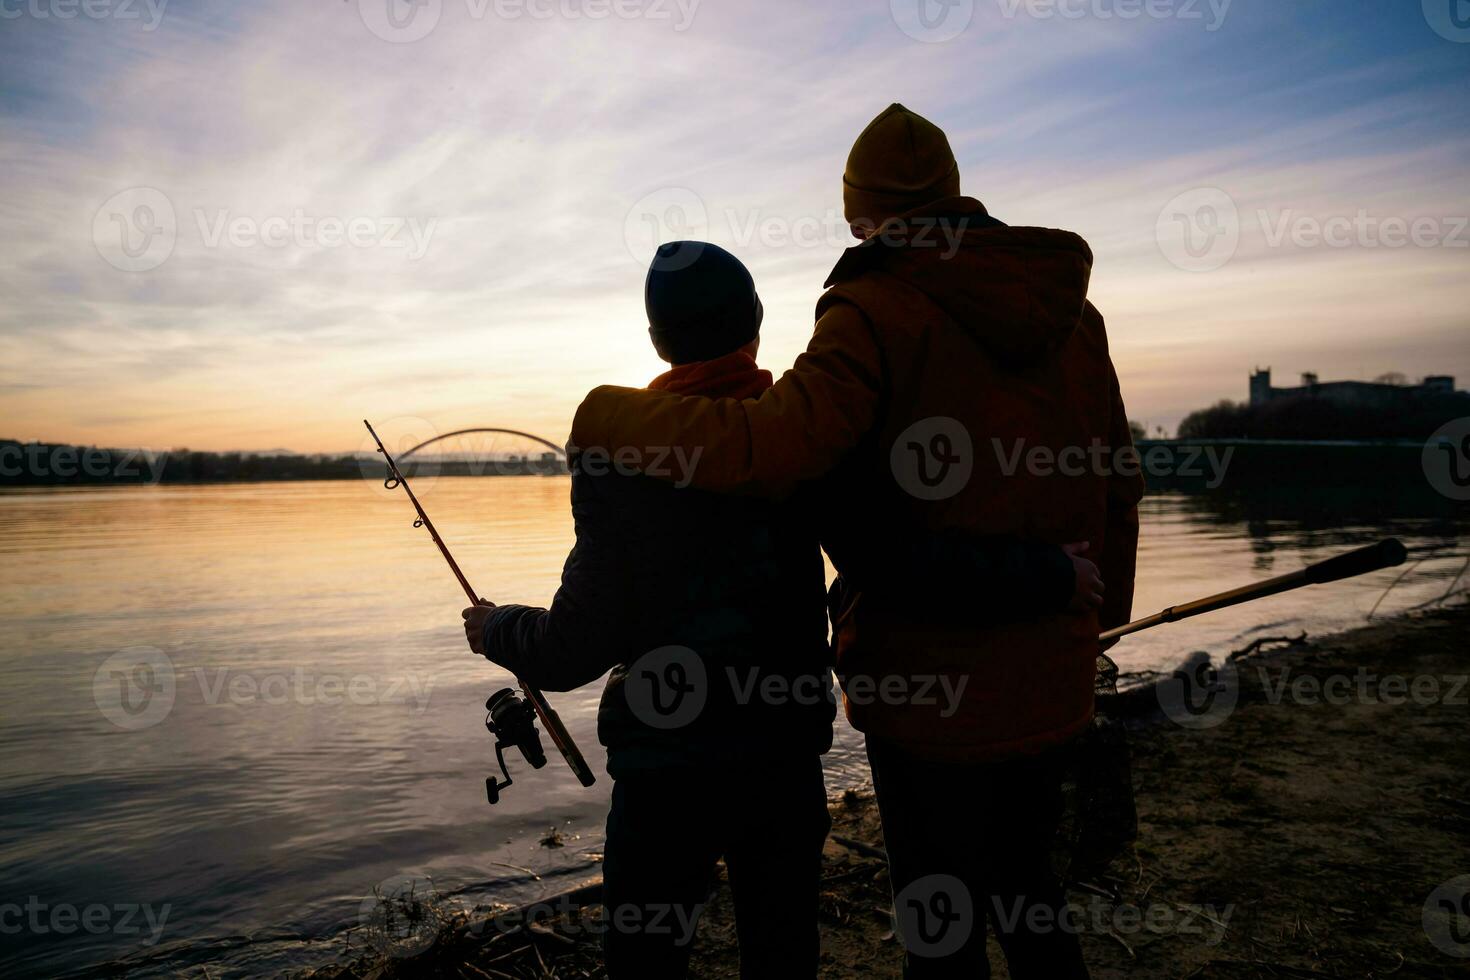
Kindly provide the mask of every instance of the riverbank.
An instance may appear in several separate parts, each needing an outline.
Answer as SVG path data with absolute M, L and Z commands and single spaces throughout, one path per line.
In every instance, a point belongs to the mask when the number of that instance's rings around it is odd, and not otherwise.
M 61 444 L 27 443 L 0 439 L 0 489 L 69 488 L 108 486 L 128 486 L 284 483 L 307 481 L 380 480 L 387 469 L 379 457 L 362 454 L 326 454 L 304 455 L 282 451 L 265 453 L 225 453 L 173 450 L 119 449 Z M 569 474 L 565 461 L 554 453 L 542 452 L 537 455 L 486 456 L 468 459 L 418 458 L 399 462 L 406 478 L 473 476 L 557 476 Z
M 1133 851 L 1070 891 L 1093 977 L 1186 978 L 1463 977 L 1470 945 L 1456 945 L 1470 919 L 1424 918 L 1432 892 L 1470 870 L 1470 795 L 1470 707 L 1470 608 L 1463 606 L 1389 621 L 1238 660 L 1222 675 L 1227 686 L 1209 712 L 1186 714 L 1158 709 L 1158 698 L 1132 699 L 1138 714 L 1129 721 L 1140 832 Z M 517 911 L 472 920 L 415 900 L 384 928 L 367 927 L 358 942 L 371 953 L 311 976 L 318 980 L 364 977 L 593 977 L 601 975 L 594 941 L 578 926 L 591 920 L 588 908 L 532 920 Z M 900 977 L 900 947 L 892 932 L 881 829 L 869 791 L 853 786 L 834 799 L 822 894 L 823 978 Z M 700 922 L 694 977 L 738 977 L 731 899 L 723 880 Z M 996 976 L 1007 976 L 992 939 Z M 956 815 L 955 836 L 966 834 L 962 815 Z M 443 926 L 430 938 L 425 923 Z M 576 902 L 596 900 L 590 888 Z

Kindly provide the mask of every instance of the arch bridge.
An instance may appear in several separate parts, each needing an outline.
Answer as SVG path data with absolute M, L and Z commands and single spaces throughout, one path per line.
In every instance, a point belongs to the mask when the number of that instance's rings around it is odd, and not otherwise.
M 541 444 L 557 455 L 560 459 L 565 460 L 566 456 L 564 447 L 559 446 L 547 439 L 524 431 L 493 427 L 474 427 L 454 431 L 437 435 L 412 447 L 398 456 L 400 460 L 408 459 L 415 453 L 437 442 L 464 435 L 482 433 L 501 434 L 519 437 Z

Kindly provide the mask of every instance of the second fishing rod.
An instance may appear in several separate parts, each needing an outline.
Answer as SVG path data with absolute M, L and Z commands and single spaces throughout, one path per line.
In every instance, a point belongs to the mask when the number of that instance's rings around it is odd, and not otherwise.
M 1387 539 L 1316 563 L 1301 569 L 1255 583 L 1169 607 L 1155 614 L 1103 632 L 1099 640 L 1105 642 L 1161 625 L 1308 586 L 1338 581 L 1402 564 L 1407 553 L 1404 545 L 1396 538 Z

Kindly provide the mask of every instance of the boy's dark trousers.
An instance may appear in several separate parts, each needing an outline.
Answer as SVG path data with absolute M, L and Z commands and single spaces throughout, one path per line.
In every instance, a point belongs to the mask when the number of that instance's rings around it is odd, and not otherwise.
M 884 832 L 899 928 L 907 951 L 904 975 L 909 980 L 932 978 L 989 978 L 990 969 L 986 956 L 986 919 L 993 924 L 1013 980 L 1087 980 L 1074 917 L 1061 918 L 1065 895 L 1050 869 L 1050 852 L 1060 815 L 1062 771 L 1060 753 L 989 764 L 957 765 L 918 761 L 889 744 L 870 737 L 867 746 Z
M 813 754 L 765 765 L 685 767 L 631 773 L 615 780 L 607 826 L 604 865 L 604 950 L 609 976 L 615 980 L 661 980 L 684 977 L 693 943 L 693 928 L 712 889 L 717 860 L 724 856 L 735 906 L 742 978 L 815 977 L 819 950 L 817 911 L 822 848 L 830 825 L 820 756 Z

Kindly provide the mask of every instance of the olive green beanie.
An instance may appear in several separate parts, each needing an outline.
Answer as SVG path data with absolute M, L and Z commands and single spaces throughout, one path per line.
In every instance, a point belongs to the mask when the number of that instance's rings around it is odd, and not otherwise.
M 929 121 L 895 102 L 876 117 L 861 133 L 850 151 L 844 176 L 844 208 L 846 220 L 852 225 L 876 227 L 890 218 L 936 200 L 959 195 L 959 177 L 957 163 L 944 132 Z

